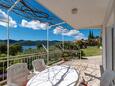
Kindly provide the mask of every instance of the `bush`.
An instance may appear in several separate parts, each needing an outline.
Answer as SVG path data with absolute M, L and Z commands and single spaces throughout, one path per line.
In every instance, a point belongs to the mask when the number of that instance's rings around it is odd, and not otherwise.
M 65 61 L 67 61 L 71 59 L 69 52 L 63 52 L 62 55 L 62 59 Z
M 79 50 L 77 53 L 77 56 L 79 59 L 84 57 L 82 56 L 85 56 L 85 54 L 83 50 Z
M 98 46 L 100 44 L 99 41 L 100 40 L 93 39 L 89 39 L 88 42 L 88 46 Z
M 64 45 L 64 49 L 67 50 L 78 50 L 78 44 L 77 44 L 73 42 L 65 42 Z M 61 49 L 63 48 L 63 47 L 62 43 L 59 43 L 54 46 L 58 48 Z

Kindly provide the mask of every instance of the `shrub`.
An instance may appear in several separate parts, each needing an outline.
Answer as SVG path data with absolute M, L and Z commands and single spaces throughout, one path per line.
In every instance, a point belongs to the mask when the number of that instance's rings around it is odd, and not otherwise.
M 79 59 L 84 57 L 82 56 L 85 56 L 85 54 L 83 50 L 79 50 L 77 53 L 77 56 Z
M 70 54 L 67 52 L 63 52 L 62 54 L 62 58 L 64 61 L 68 61 L 70 58 Z

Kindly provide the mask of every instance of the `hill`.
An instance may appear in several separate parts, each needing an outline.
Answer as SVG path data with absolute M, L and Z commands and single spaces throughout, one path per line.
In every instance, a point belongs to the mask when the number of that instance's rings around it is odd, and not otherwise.
M 21 44 L 19 45 L 26 46 L 24 45 L 28 46 L 32 46 L 35 45 L 42 44 L 46 45 L 47 43 L 47 41 L 45 40 L 39 40 L 35 41 L 27 40 L 10 40 L 10 44 Z M 53 45 L 61 41 L 57 41 L 55 40 L 53 41 L 49 41 L 49 45 Z M 7 42 L 7 40 L 0 40 L 0 44 L 6 44 Z

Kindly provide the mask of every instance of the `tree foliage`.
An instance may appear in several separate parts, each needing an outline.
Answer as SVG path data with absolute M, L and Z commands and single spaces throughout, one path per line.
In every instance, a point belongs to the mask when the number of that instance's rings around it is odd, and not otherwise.
M 11 45 L 9 49 L 10 51 L 10 55 L 15 55 L 20 52 L 22 52 L 22 48 L 21 45 L 17 44 L 13 44 L 15 45 Z M 7 54 L 7 45 L 3 44 L 4 45 L 0 45 L 0 54 Z
M 17 44 L 13 45 L 11 45 L 10 48 L 10 55 L 15 55 L 20 52 L 22 52 L 22 48 L 21 45 Z
M 78 50 L 78 45 L 76 43 L 72 42 L 65 42 L 63 47 L 63 44 L 61 43 L 57 43 L 55 46 L 61 49 L 64 47 L 64 49 L 67 50 Z
M 0 54 L 6 54 L 7 52 L 7 46 L 5 44 L 1 44 L 0 47 Z
M 90 30 L 89 33 L 88 38 L 87 42 L 88 40 L 88 45 L 91 46 L 100 46 L 101 41 L 101 37 L 97 36 L 94 36 L 93 31 Z
M 90 32 L 89 30 L 88 40 L 93 39 L 95 38 L 93 33 L 94 32 L 90 30 Z

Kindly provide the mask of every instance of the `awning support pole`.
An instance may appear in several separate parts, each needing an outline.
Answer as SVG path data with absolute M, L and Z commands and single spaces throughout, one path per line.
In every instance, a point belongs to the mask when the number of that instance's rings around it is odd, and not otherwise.
M 49 65 L 49 29 L 51 28 L 47 28 L 47 65 Z
M 64 53 L 64 35 L 62 33 L 62 49 Z
M 63 22 L 56 24 L 52 25 L 47 28 L 47 65 L 49 65 L 49 29 L 56 26 L 61 25 L 66 23 L 67 22 Z
M 17 4 L 22 0 L 18 0 L 8 9 L 7 13 L 8 17 L 8 21 L 7 32 L 7 68 L 8 68 L 10 64 L 9 65 L 9 60 L 10 54 L 9 56 L 10 52 L 9 54 L 9 49 L 10 41 L 9 43 L 10 39 L 9 41 L 10 36 L 9 38 L 9 31 L 10 25 L 9 14 L 11 10 L 12 12 L 12 10 L 16 5 Z

